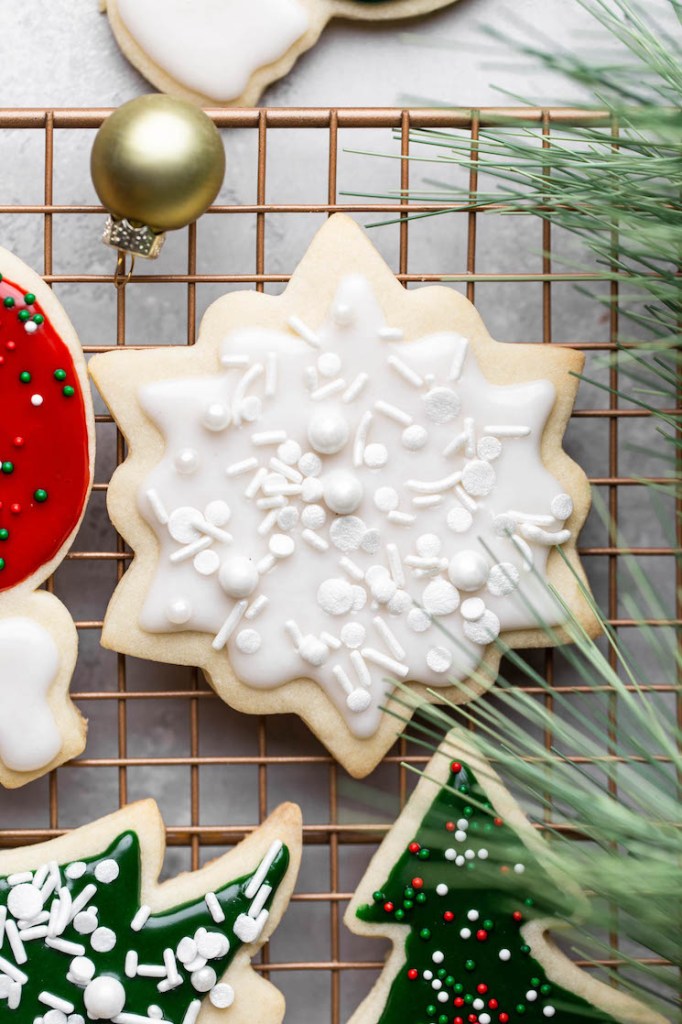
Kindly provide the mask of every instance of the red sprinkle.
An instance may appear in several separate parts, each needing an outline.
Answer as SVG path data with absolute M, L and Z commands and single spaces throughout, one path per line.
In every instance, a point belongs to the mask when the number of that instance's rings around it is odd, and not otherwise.
M 513 912 L 512 916 L 515 921 L 519 922 L 523 920 L 523 916 L 521 912 L 517 910 Z
M 471 1024 L 477 1024 L 478 1018 L 477 1014 L 471 1013 L 470 1013 L 467 1018 L 470 1023 Z
M 508 1024 L 509 1019 L 509 1015 L 505 1012 L 503 1012 L 499 1014 L 498 1019 L 500 1023 L 501 1024 Z
M 16 342 L 12 341 L 8 341 L 6 344 L 6 348 L 11 351 L 15 350 L 16 346 Z
M 453 1024 L 464 1024 L 463 1018 L 459 1016 L 458 1016 L 453 1019 Z
M 488 1008 L 493 1009 L 497 1009 L 499 1004 L 497 1000 L 493 998 L 488 1001 Z
M 416 980 L 418 977 L 418 973 L 417 969 L 413 968 L 412 968 L 407 971 L 407 976 L 409 980 Z
M 421 848 L 420 844 L 414 841 L 409 844 L 408 848 L 409 852 L 413 854 L 418 853 Z
M 388 913 L 392 913 L 394 909 L 394 904 L 389 901 L 384 904 L 383 909 Z
M 19 514 L 21 511 L 21 505 L 17 503 L 13 503 L 10 507 L 10 509 L 11 513 L 15 514 Z
M 422 877 L 416 877 L 412 879 L 412 888 L 419 889 L 423 888 L 424 883 Z
M 479 994 L 483 994 L 487 993 L 488 989 L 488 988 L 487 984 L 483 983 L 479 983 L 477 986 L 477 991 Z
M 450 832 L 454 831 L 456 827 L 455 823 L 451 821 L 448 821 L 445 826 L 446 830 Z
M 495 817 L 494 820 L 494 825 L 499 827 L 503 825 L 503 819 L 499 818 L 500 817 Z
M 457 775 L 462 769 L 462 764 L 454 760 L 451 764 L 451 771 Z
M 502 873 L 508 873 L 509 871 L 509 867 L 506 865 L 504 865 L 500 867 L 501 874 Z
M 453 1002 L 456 1007 L 460 1007 L 464 1005 L 464 1001 L 463 997 L 459 996 L 456 996 L 453 1001 Z
M 483 942 L 487 940 L 488 936 L 488 931 L 481 929 L 476 932 L 476 937 L 478 941 Z
M 24 443 L 24 438 L 20 436 L 16 436 L 13 440 L 13 445 L 18 448 L 23 447 Z
M 446 923 L 451 923 L 455 918 L 455 914 L 451 911 L 444 911 L 443 918 Z

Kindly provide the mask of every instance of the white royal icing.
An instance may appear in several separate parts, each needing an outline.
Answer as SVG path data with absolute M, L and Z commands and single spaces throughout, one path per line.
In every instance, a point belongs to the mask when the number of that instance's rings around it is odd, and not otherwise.
M 232 100 L 242 95 L 255 71 L 281 58 L 308 29 L 309 18 L 300 0 L 118 0 L 118 10 L 126 28 L 148 56 L 175 80 L 189 89 L 221 102 Z
M 59 653 L 51 634 L 36 622 L 27 617 L 0 618 L 0 759 L 10 770 L 21 772 L 38 770 L 51 762 L 61 749 L 62 741 L 59 730 L 47 701 L 48 692 L 58 672 L 60 663 Z
M 442 686 L 468 677 L 500 630 L 537 627 L 536 613 L 556 624 L 558 611 L 544 587 L 549 550 L 571 535 L 562 527 L 573 506 L 541 461 L 542 432 L 555 400 L 554 386 L 545 379 L 500 387 L 486 381 L 466 340 L 453 330 L 405 342 L 386 320 L 366 278 L 344 278 L 325 322 L 316 331 L 294 315 L 286 332 L 253 327 L 234 331 L 223 341 L 219 367 L 213 376 L 152 383 L 139 391 L 141 405 L 166 439 L 166 454 L 142 483 L 138 506 L 160 539 L 159 563 L 143 607 L 140 625 L 150 633 L 189 629 L 210 633 L 215 650 L 226 649 L 237 676 L 253 688 L 274 688 L 303 675 L 318 681 L 357 737 L 372 736 L 379 724 L 382 703 L 397 677 Z

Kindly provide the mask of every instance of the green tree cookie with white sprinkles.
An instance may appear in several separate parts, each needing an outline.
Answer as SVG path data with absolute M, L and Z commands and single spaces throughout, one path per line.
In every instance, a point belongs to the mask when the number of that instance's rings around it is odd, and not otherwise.
M 250 959 L 273 931 L 291 896 L 300 860 L 300 812 L 295 805 L 283 805 L 238 847 L 202 869 L 158 886 L 157 879 L 163 856 L 164 826 L 154 801 L 141 802 L 45 845 L 0 854 L 0 1017 L 9 1024 L 83 1024 L 87 1021 L 109 1021 L 118 1024 L 241 1024 L 258 1018 L 264 1024 L 279 1024 L 285 1010 L 281 994 L 251 971 Z

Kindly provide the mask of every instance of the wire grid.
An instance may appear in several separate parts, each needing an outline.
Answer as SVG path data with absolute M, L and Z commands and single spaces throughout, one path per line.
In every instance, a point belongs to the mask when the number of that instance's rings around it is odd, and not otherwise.
M 40 825 L 26 821 L 18 801 L 0 793 L 0 845 L 5 847 L 48 840 L 66 829 L 59 796 L 90 789 L 99 796 L 104 769 L 109 769 L 107 800 L 123 807 L 131 795 L 130 774 L 141 767 L 162 774 L 189 771 L 189 809 L 183 824 L 166 811 L 169 862 L 195 868 L 219 848 L 236 843 L 267 816 L 276 773 L 295 766 L 306 787 L 326 774 L 327 817 L 304 824 L 304 870 L 288 916 L 296 916 L 297 903 L 307 915 L 321 910 L 310 924 L 319 958 L 300 955 L 290 929 L 286 941 L 278 942 L 286 917 L 255 969 L 269 974 L 286 993 L 292 1007 L 290 1021 L 340 1024 L 370 987 L 382 965 L 381 943 L 355 939 L 342 930 L 342 913 L 354 885 L 397 810 L 406 802 L 412 778 L 401 762 L 422 766 L 428 758 L 401 737 L 367 786 L 377 786 L 383 802 L 379 813 L 370 802 L 353 816 L 362 792 L 323 750 L 288 718 L 252 719 L 229 712 L 231 730 L 253 729 L 254 750 L 230 754 L 234 731 L 219 754 L 201 754 L 208 727 L 204 708 L 217 715 L 217 699 L 196 670 L 162 669 L 160 686 L 130 684 L 130 658 L 100 654 L 90 659 L 97 678 L 72 694 L 86 716 L 102 705 L 116 708 L 107 728 L 115 733 L 115 756 L 100 756 L 91 752 L 22 792 L 21 802 L 41 806 Z M 267 218 L 273 214 L 330 214 L 339 210 L 368 219 L 367 215 L 416 213 L 425 207 L 403 195 L 410 184 L 411 162 L 399 159 L 394 172 L 402 194 L 393 201 L 339 202 L 339 132 L 344 129 L 386 129 L 399 136 L 401 157 L 410 155 L 411 131 L 421 128 L 460 129 L 469 135 L 474 162 L 479 129 L 517 111 L 507 108 L 476 111 L 379 109 L 241 109 L 208 111 L 220 129 L 244 129 L 257 135 L 256 203 L 226 203 L 212 207 L 207 216 L 246 214 L 256 217 L 254 272 L 199 274 L 197 224 L 187 230 L 186 273 L 158 274 L 153 265 L 136 274 L 128 289 L 163 283 L 185 291 L 187 345 L 195 342 L 197 330 L 197 285 L 252 286 L 258 291 L 287 282 L 289 273 L 266 273 Z M 539 272 L 492 273 L 477 263 L 477 235 L 480 214 L 464 205 L 447 208 L 466 223 L 465 265 L 458 271 L 416 273 L 409 260 L 411 223 L 404 219 L 399 222 L 397 277 L 407 287 L 447 279 L 475 303 L 478 283 L 515 283 L 524 302 L 540 285 L 542 344 L 553 343 L 553 285 L 598 279 L 596 274 L 553 271 L 551 225 L 541 222 L 542 265 Z M 0 133 L 39 129 L 44 135 L 43 202 L 0 204 L 0 214 L 42 216 L 45 280 L 52 285 L 87 284 L 112 289 L 112 274 L 55 274 L 53 235 L 54 218 L 104 213 L 97 204 L 59 205 L 54 203 L 55 132 L 98 128 L 109 111 L 96 109 L 44 110 L 0 110 Z M 268 203 L 266 168 L 271 131 L 287 131 L 292 163 L 305 131 L 320 128 L 328 134 L 326 202 L 298 204 Z M 617 524 L 624 493 L 641 486 L 641 478 L 620 473 L 620 428 L 625 421 L 646 419 L 647 411 L 620 407 L 615 391 L 619 386 L 618 367 L 608 370 L 608 405 L 575 410 L 574 420 L 588 419 L 608 432 L 608 453 L 600 472 L 591 476 L 592 484 L 605 490 L 610 514 Z M 606 614 L 613 627 L 624 629 L 636 624 L 621 612 L 619 559 L 625 552 L 640 558 L 667 559 L 680 595 L 680 570 L 672 560 L 680 549 L 661 544 L 622 547 L 614 530 L 604 543 L 581 545 L 588 570 L 599 559 L 606 561 Z M 189 748 L 180 756 L 168 756 L 161 750 L 143 758 L 129 754 L 129 721 L 138 703 L 148 702 L 150 713 L 163 719 L 169 706 L 188 716 Z M 201 799 L 202 778 L 213 768 L 225 775 L 248 769 L 257 786 L 257 813 L 249 820 L 233 825 L 213 786 L 210 814 Z M 121 578 L 131 556 L 119 535 L 109 550 L 80 550 L 78 539 L 64 565 L 92 564 L 100 574 L 113 561 L 112 585 Z M 523 109 L 523 117 L 538 124 L 544 145 L 551 145 L 551 131 L 558 126 L 599 122 L 599 117 L 570 109 Z M 557 691 L 581 696 L 595 691 L 558 670 L 559 655 L 547 650 L 539 661 Z M 620 325 L 615 304 L 609 313 L 608 340 L 570 339 L 571 346 L 589 352 L 614 351 Z M 116 296 L 116 347 L 127 344 L 126 290 Z M 76 619 L 82 643 L 102 628 L 100 617 Z M 611 759 L 618 724 L 616 698 L 610 694 L 610 745 L 603 758 Z M 682 620 L 678 595 L 670 619 L 650 621 L 656 627 L 677 628 Z M 663 696 L 675 693 L 675 681 L 654 679 L 646 688 Z M 98 444 L 111 437 L 111 417 L 98 413 Z M 88 336 L 83 347 L 87 354 L 114 348 Z M 107 487 L 107 479 L 96 478 L 91 505 Z M 467 184 L 472 195 L 479 185 L 475 161 Z M 116 465 L 125 457 L 124 441 L 116 433 Z M 305 804 L 305 790 L 286 792 L 286 797 Z M 543 827 L 571 829 L 555 823 L 547 811 Z M 547 731 L 544 742 L 549 751 L 555 740 Z M 344 854 L 351 851 L 350 868 L 344 868 Z M 181 721 L 173 710 L 171 729 Z M 55 577 L 46 586 L 55 591 Z

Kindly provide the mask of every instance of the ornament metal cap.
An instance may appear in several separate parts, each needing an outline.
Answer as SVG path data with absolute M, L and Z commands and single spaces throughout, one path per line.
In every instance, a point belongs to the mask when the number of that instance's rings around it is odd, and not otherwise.
M 126 218 L 120 219 L 108 216 L 102 238 L 102 242 L 121 252 L 128 253 L 135 257 L 140 257 L 146 259 L 156 259 L 159 255 L 164 244 L 166 236 L 164 232 L 155 232 L 147 225 L 134 226 Z

